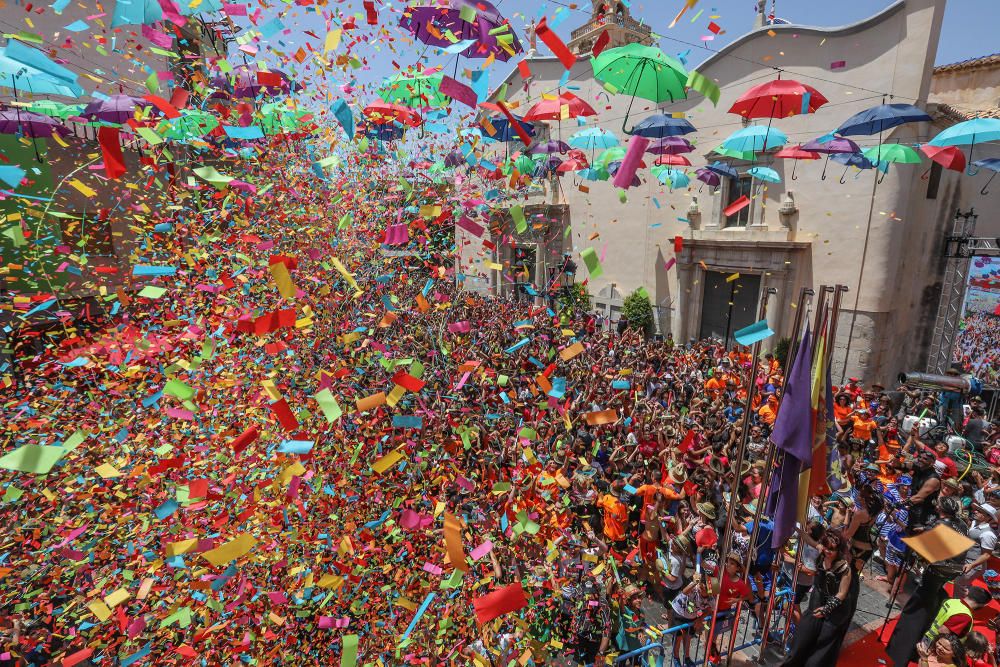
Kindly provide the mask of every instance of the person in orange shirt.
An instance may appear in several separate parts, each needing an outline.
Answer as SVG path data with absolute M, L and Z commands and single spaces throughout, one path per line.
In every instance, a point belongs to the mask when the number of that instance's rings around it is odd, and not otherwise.
M 773 426 L 776 419 L 779 400 L 774 394 L 768 397 L 767 402 L 758 410 L 758 414 L 761 421 L 769 426 Z
M 724 382 L 713 374 L 713 376 L 706 381 L 704 386 L 705 392 L 712 401 L 718 398 L 725 386 Z
M 623 556 L 627 554 L 626 526 L 628 521 L 629 510 L 627 506 L 620 498 L 624 485 L 624 480 L 619 478 L 612 483 L 611 492 L 601 497 L 597 503 L 598 507 L 603 510 L 603 529 L 604 535 L 614 550 Z
M 856 411 L 856 415 L 854 420 L 853 437 L 868 443 L 874 438 L 873 433 L 877 428 L 877 424 L 870 416 L 869 412 L 865 407 Z

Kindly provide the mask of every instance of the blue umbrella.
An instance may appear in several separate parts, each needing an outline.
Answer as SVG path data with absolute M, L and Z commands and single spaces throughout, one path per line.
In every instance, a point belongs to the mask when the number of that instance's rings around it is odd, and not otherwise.
M 830 154 L 829 158 L 841 164 L 845 164 L 845 169 L 840 179 L 841 184 L 846 183 L 845 177 L 849 167 L 853 166 L 861 170 L 877 168 L 885 174 L 888 169 L 888 163 L 883 161 L 876 164 L 862 153 L 859 151 L 854 153 L 838 153 Z
M 666 114 L 655 114 L 640 122 L 626 133 L 633 135 L 637 135 L 649 138 L 661 138 L 671 136 L 679 136 L 697 131 L 695 127 L 687 120 L 682 118 L 675 118 Z
M 837 134 L 844 136 L 867 135 L 874 135 L 903 124 L 914 122 L 928 122 L 932 120 L 930 116 L 922 110 L 910 104 L 881 104 L 862 111 L 849 118 L 836 130 Z
M 77 99 L 84 92 L 78 81 L 78 77 L 70 70 L 48 59 L 44 53 L 15 40 L 9 40 L 6 47 L 0 47 L 0 87 L 13 89 L 16 93 L 19 88 L 32 94 L 53 94 Z
M 994 172 L 990 177 L 990 178 L 981 190 L 981 195 L 986 195 L 988 186 L 996 175 L 1000 170 L 1000 158 L 984 158 L 986 159 L 975 160 L 974 165 L 978 168 L 986 168 Z
M 781 183 L 781 177 L 774 169 L 757 166 L 749 169 L 747 172 L 752 178 L 766 182 L 777 183 Z
M 969 157 L 970 167 L 975 164 L 972 160 L 972 155 L 976 142 L 986 142 L 1000 140 L 1000 119 L 988 118 L 978 118 L 959 123 L 943 131 L 936 136 L 929 143 L 934 146 L 970 145 L 970 153 Z M 978 167 L 976 171 L 967 170 L 968 175 L 975 175 L 978 171 Z
M 611 132 L 598 128 L 589 128 L 573 134 L 570 138 L 568 142 L 571 147 L 575 148 L 595 150 L 601 150 L 621 145 L 618 138 Z
M 775 128 L 758 125 L 751 125 L 735 132 L 721 143 L 724 148 L 741 152 L 760 152 L 782 146 L 787 143 L 787 135 Z
M 731 179 L 737 180 L 739 177 L 737 170 L 732 166 L 722 162 L 716 161 L 706 168 L 722 176 L 725 176 Z
M 500 118 L 496 119 L 491 119 L 490 122 L 496 131 L 490 138 L 496 141 L 502 141 L 504 142 L 515 141 L 519 139 L 517 131 L 506 118 Z M 532 123 L 523 121 L 521 117 L 515 115 L 514 118 L 529 137 L 534 137 L 536 133 L 536 128 Z
M 690 177 L 685 173 L 681 171 L 667 167 L 656 167 L 654 166 L 651 171 L 661 183 L 665 184 L 669 183 L 671 189 L 685 187 L 689 185 L 690 181 Z

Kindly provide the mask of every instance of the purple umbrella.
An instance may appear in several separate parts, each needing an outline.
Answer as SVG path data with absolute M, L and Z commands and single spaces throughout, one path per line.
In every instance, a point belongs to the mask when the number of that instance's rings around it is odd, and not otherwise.
M 63 136 L 69 135 L 69 130 L 52 118 L 41 114 L 13 109 L 0 110 L 0 134 L 26 136 L 32 138 L 49 138 L 56 134 Z
M 553 172 L 562 164 L 562 159 L 555 155 L 549 155 L 548 157 L 537 164 L 533 173 L 533 177 L 542 177 L 550 175 Z
M 547 142 L 538 144 L 528 150 L 527 153 L 534 155 L 541 154 L 564 153 L 568 152 L 570 150 L 570 146 L 563 141 L 555 140 L 551 140 Z
M 148 106 L 148 103 L 137 100 L 131 96 L 120 94 L 116 94 L 104 100 L 96 100 L 88 104 L 81 115 L 85 119 L 92 121 L 99 121 L 117 124 L 122 124 L 133 118 L 137 104 Z
M 834 136 L 824 141 L 825 137 L 813 140 L 801 146 L 803 150 L 826 154 L 827 156 L 821 176 L 821 180 L 825 180 L 826 176 L 826 170 L 829 160 L 830 155 L 847 153 L 852 154 L 861 152 L 860 146 L 848 138 Z
M 466 159 L 461 151 L 455 150 L 450 153 L 445 157 L 444 161 L 445 167 L 457 167 L 463 164 L 466 164 Z
M 721 183 L 721 174 L 707 167 L 703 167 L 696 170 L 696 178 L 711 187 L 718 187 Z
M 668 136 L 652 140 L 646 150 L 649 153 L 659 155 L 668 154 L 673 155 L 692 152 L 694 149 L 693 145 L 685 138 L 678 136 Z
M 512 56 L 523 52 L 523 48 L 508 22 L 491 3 L 484 0 L 450 0 L 448 6 L 410 6 L 404 12 L 399 24 L 420 41 L 431 46 L 446 48 L 454 44 L 445 36 L 450 32 L 461 41 L 475 40 L 475 44 L 471 45 L 461 53 L 468 58 L 488 58 L 491 54 L 498 60 L 505 62 Z M 509 46 L 513 53 L 509 53 L 496 39 L 504 34 L 509 34 L 512 39 Z M 462 9 L 467 7 L 476 14 L 471 23 L 461 18 Z M 508 32 L 490 33 L 503 25 L 508 25 Z
M 284 72 L 277 70 L 262 71 L 255 65 L 240 65 L 233 70 L 232 81 L 233 96 L 239 98 L 256 98 L 262 91 L 265 95 L 274 96 L 294 92 L 301 89 L 301 85 L 292 82 Z
M 612 161 L 607 165 L 606 169 L 610 176 L 615 176 L 620 169 L 622 164 L 622 161 Z M 636 187 L 641 186 L 641 181 L 636 173 L 634 174 L 629 187 Z

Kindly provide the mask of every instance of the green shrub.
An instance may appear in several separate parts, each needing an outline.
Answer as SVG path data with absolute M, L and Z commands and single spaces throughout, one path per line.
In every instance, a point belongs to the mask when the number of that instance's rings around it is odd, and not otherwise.
M 652 331 L 653 323 L 653 309 L 648 294 L 644 288 L 640 287 L 627 296 L 623 304 L 622 316 L 627 318 L 629 328 L 641 330 L 646 336 Z

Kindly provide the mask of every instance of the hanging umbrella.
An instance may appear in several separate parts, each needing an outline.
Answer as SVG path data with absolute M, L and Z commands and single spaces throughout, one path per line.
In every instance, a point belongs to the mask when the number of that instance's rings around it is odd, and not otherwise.
M 722 142 L 722 146 L 726 149 L 741 152 L 761 152 L 782 146 L 787 143 L 787 135 L 778 129 L 759 125 L 750 125 L 735 132 Z
M 551 140 L 550 141 L 538 144 L 530 148 L 527 152 L 532 155 L 556 153 L 565 153 L 570 150 L 570 146 L 563 141 Z
M 263 70 L 255 64 L 243 64 L 234 68 L 230 76 L 212 80 L 220 85 L 224 81 L 232 91 L 232 97 L 253 99 L 260 95 L 275 96 L 301 90 L 301 85 L 293 83 L 288 75 L 279 70 Z M 215 86 L 221 88 L 227 86 L 221 85 Z
M 557 169 L 557 173 L 564 173 L 580 171 L 589 168 L 589 166 L 586 160 L 568 159 L 561 164 Z
M 74 98 L 78 97 L 85 92 L 79 84 L 77 75 L 67 68 L 52 61 L 41 51 L 12 38 L 5 47 L 0 47 L 0 87 L 13 89 L 15 93 L 19 90 L 28 92 L 34 95 L 51 94 Z
M 1000 119 L 988 118 L 975 118 L 955 125 L 946 129 L 933 138 L 929 143 L 934 146 L 945 146 L 970 145 L 969 159 L 970 167 L 976 165 L 972 158 L 976 142 L 980 143 L 1000 140 Z M 977 171 L 966 171 L 970 175 L 976 175 Z
M 32 102 L 26 107 L 29 111 L 56 118 L 64 121 L 71 116 L 77 116 L 81 113 L 85 105 L 81 104 L 65 104 L 51 100 L 44 99 Z
M 621 168 L 622 162 L 620 161 L 617 161 L 607 164 L 607 171 L 610 176 L 615 176 Z M 629 187 L 637 187 L 641 186 L 642 182 L 637 174 L 633 174 L 632 179 L 629 184 Z
M 668 101 L 672 102 L 687 98 L 685 90 L 688 75 L 681 63 L 665 54 L 658 48 L 637 43 L 632 43 L 624 46 L 605 50 L 591 60 L 594 76 L 598 80 L 613 87 L 617 93 L 632 96 L 621 127 L 624 132 L 636 96 L 658 103 Z
M 519 136 L 516 130 L 507 118 L 503 117 L 489 120 L 496 133 L 490 136 L 487 129 L 487 137 L 493 140 L 506 142 L 519 140 Z M 522 118 L 514 115 L 514 118 L 529 137 L 534 137 L 537 131 L 535 125 L 528 122 L 524 122 Z
M 400 25 L 420 41 L 431 46 L 445 48 L 462 41 L 476 41 L 460 53 L 468 58 L 488 58 L 491 54 L 498 60 L 505 62 L 512 56 L 523 52 L 523 48 L 508 22 L 489 1 L 483 0 L 452 0 L 446 5 L 419 5 L 407 7 L 400 20 Z M 474 19 L 470 22 L 461 17 L 463 10 L 474 13 Z
M 766 182 L 777 183 L 781 183 L 781 177 L 774 169 L 758 166 L 756 166 L 749 169 L 747 173 L 752 178 Z
M 808 142 L 802 145 L 802 149 L 805 150 L 827 155 L 827 156 L 821 176 L 821 180 L 825 180 L 826 176 L 827 165 L 831 155 L 844 154 L 860 154 L 861 151 L 860 146 L 850 139 L 828 135 L 828 137 L 822 137 Z
M 563 161 L 558 155 L 543 155 L 541 160 L 537 162 L 533 174 L 534 177 L 539 178 L 546 177 L 554 173 L 563 162 Z
M 726 148 L 724 145 L 720 145 L 712 150 L 711 152 L 721 156 L 751 162 L 756 161 L 756 154 L 752 151 L 741 151 L 739 150 Z
M 855 153 L 833 153 L 828 155 L 828 158 L 838 163 L 845 165 L 845 169 L 839 181 L 842 184 L 846 183 L 846 175 L 849 168 L 853 166 L 860 170 L 865 170 L 877 167 L 884 173 L 888 167 L 888 163 L 874 163 L 859 151 Z M 825 176 L 825 166 L 824 168 L 824 178 Z
M 86 105 L 81 116 L 87 120 L 115 124 L 122 124 L 133 118 L 138 105 L 147 103 L 137 101 L 134 97 L 122 94 L 115 94 L 106 99 L 94 101 Z
M 800 160 L 814 160 L 819 159 L 819 154 L 815 151 L 804 150 L 799 144 L 794 146 L 784 147 L 775 154 L 775 158 L 790 159 L 794 160 L 792 171 L 790 176 L 791 180 L 797 180 L 796 172 L 797 162 Z
M 573 134 L 570 138 L 568 142 L 570 146 L 577 148 L 592 150 L 600 150 L 618 146 L 620 143 L 614 134 L 600 128 L 589 128 Z
M 682 155 L 665 154 L 658 157 L 654 164 L 662 166 L 664 165 L 677 166 L 691 166 L 691 162 L 687 158 Z
M 721 183 L 721 174 L 718 172 L 707 167 L 703 167 L 696 170 L 696 179 L 712 187 L 718 187 Z
M 981 194 L 984 195 L 988 194 L 987 189 L 993 179 L 1000 170 L 1000 158 L 986 158 L 975 161 L 973 164 L 978 168 L 985 168 L 993 172 L 987 182 L 981 190 Z
M 822 94 L 812 87 L 790 79 L 778 79 L 755 86 L 738 98 L 728 112 L 747 118 L 782 118 L 794 115 L 814 112 L 828 101 Z
M 717 173 L 722 176 L 725 176 L 736 181 L 740 176 L 734 167 L 722 162 L 716 161 L 706 167 L 710 170 Z
M 379 97 L 388 102 L 394 102 L 415 109 L 439 108 L 447 106 L 451 100 L 448 96 L 441 94 L 439 90 L 444 75 L 439 72 L 430 74 L 410 75 L 400 74 L 388 79 L 378 93 Z
M 908 146 L 900 144 L 879 144 L 879 145 L 868 148 L 863 151 L 863 155 L 874 163 L 885 161 L 891 163 L 904 163 L 909 164 L 920 163 L 921 159 L 917 151 Z
M 69 130 L 51 117 L 27 111 L 23 111 L 16 109 L 1 109 L 0 114 L 0 134 L 25 136 L 33 139 L 40 138 L 50 138 L 54 135 L 65 136 L 69 135 Z
M 690 182 L 690 178 L 686 173 L 669 167 L 659 166 L 654 166 L 651 170 L 654 175 L 659 180 L 661 184 L 669 184 L 672 189 L 676 188 L 687 187 Z
M 216 116 L 208 112 L 195 109 L 182 109 L 179 117 L 165 120 L 156 128 L 157 134 L 167 139 L 182 140 L 198 139 L 221 125 Z
M 568 114 L 565 118 L 574 118 L 590 116 L 596 116 L 597 112 L 588 104 L 571 92 L 563 92 L 553 99 L 544 99 L 531 107 L 524 117 L 527 121 L 546 120 L 559 120 L 563 119 L 562 110 L 563 106 L 567 107 Z
M 914 122 L 931 122 L 931 117 L 922 110 L 910 104 L 881 104 L 862 111 L 848 118 L 835 132 L 842 136 L 870 135 L 879 134 L 887 130 L 903 124 Z
M 947 146 L 941 147 L 924 144 L 919 148 L 926 156 L 946 169 L 961 172 L 966 168 L 966 161 L 964 153 L 956 146 Z
M 674 155 L 693 152 L 694 147 L 688 140 L 682 137 L 672 136 L 668 137 L 657 138 L 650 142 L 646 150 L 647 153 L 659 155 Z
M 466 164 L 466 160 L 461 151 L 453 150 L 444 158 L 444 166 L 454 168 Z
M 685 118 L 675 118 L 666 114 L 658 113 L 641 121 L 630 131 L 625 132 L 631 135 L 637 135 L 649 138 L 659 138 L 682 135 L 695 132 L 696 128 Z
M 579 171 L 578 174 L 582 179 L 590 181 L 605 181 L 609 179 L 610 175 L 605 169 L 595 168 L 588 168 Z
M 396 122 L 412 127 L 416 127 L 422 123 L 421 117 L 414 111 L 402 105 L 382 102 L 376 102 L 369 105 L 363 109 L 363 115 L 373 123 L 378 124 L 385 124 Z

